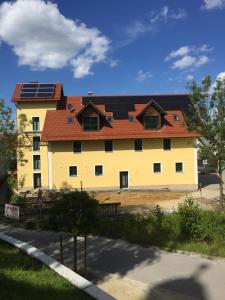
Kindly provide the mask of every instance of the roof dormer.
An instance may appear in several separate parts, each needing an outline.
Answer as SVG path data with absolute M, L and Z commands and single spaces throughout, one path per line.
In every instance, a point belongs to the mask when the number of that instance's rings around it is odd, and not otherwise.
M 167 114 L 159 104 L 154 100 L 150 100 L 146 105 L 142 111 L 137 115 L 137 117 L 143 125 L 145 129 L 150 130 L 159 129 L 162 127 L 163 117 Z
M 96 131 L 100 130 L 106 120 L 105 114 L 102 112 L 90 101 L 87 105 L 86 105 L 78 112 L 76 116 L 81 125 L 83 130 L 86 131 Z

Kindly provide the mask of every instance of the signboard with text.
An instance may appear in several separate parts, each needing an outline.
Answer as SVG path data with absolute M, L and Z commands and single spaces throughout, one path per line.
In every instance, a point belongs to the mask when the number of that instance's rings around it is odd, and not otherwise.
M 8 204 L 5 204 L 5 217 L 13 218 L 14 219 L 18 219 L 19 221 L 19 206 L 12 205 Z

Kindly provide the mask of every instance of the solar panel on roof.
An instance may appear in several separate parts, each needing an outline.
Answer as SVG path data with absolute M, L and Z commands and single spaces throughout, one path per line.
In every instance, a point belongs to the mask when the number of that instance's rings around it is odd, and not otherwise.
M 23 84 L 22 89 L 21 87 L 20 97 L 23 98 L 52 98 L 54 94 L 55 88 L 55 84 L 35 83 L 26 83 L 28 84 Z
M 105 104 L 105 112 L 113 112 L 114 119 L 128 119 L 128 112 L 135 111 L 135 104 L 147 104 L 152 98 L 165 110 L 182 110 L 186 115 L 190 114 L 189 105 L 191 105 L 191 101 L 188 95 L 174 95 L 145 95 L 123 96 L 108 96 L 104 97 L 92 96 L 91 101 L 96 105 L 101 104 Z M 90 97 L 83 97 L 83 105 L 87 104 L 90 100 Z

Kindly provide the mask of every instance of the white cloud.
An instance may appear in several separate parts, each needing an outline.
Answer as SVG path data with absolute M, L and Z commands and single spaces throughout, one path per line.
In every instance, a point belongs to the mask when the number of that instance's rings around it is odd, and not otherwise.
M 181 69 L 181 70 L 186 68 L 193 67 L 196 62 L 196 58 L 192 56 L 188 55 L 186 55 L 181 58 L 177 60 L 173 63 L 172 69 Z
M 203 45 L 199 47 L 193 46 L 183 46 L 177 49 L 178 50 L 171 51 L 167 57 L 164 59 L 167 61 L 175 59 L 174 60 L 172 65 L 172 69 L 179 69 L 181 70 L 189 68 L 197 68 L 209 62 L 209 57 L 204 54 L 205 53 L 213 50 L 211 49 L 213 48 L 209 48 L 207 44 L 203 44 Z
M 186 76 L 185 80 L 189 82 L 193 81 L 194 80 L 194 76 L 190 74 Z
M 215 81 L 214 80 L 214 84 L 213 82 L 210 88 L 210 93 L 213 93 L 215 88 L 217 84 L 217 80 L 225 80 L 225 72 L 222 72 L 218 74 Z
M 0 40 L 11 46 L 14 52 L 18 57 L 18 61 L 19 65 L 28 65 L 35 70 L 43 70 L 47 68 L 56 69 L 68 66 L 72 66 L 75 78 L 80 78 L 92 73 L 91 69 L 94 64 L 105 60 L 109 47 L 110 42 L 108 38 L 102 35 L 98 29 L 94 28 L 89 28 L 83 23 L 69 19 L 63 16 L 58 9 L 57 5 L 51 2 L 42 0 L 19 0 L 11 2 L 5 2 L 0 5 Z
M 204 5 L 203 3 L 202 8 L 208 10 L 217 9 L 221 9 L 225 7 L 225 0 L 204 0 Z
M 189 53 L 190 52 L 190 48 L 188 46 L 185 46 L 181 47 L 178 49 L 169 53 L 169 55 L 167 56 L 165 60 L 169 60 L 176 57 L 185 55 Z
M 170 19 L 179 20 L 179 19 L 183 19 L 187 17 L 187 13 L 182 9 L 175 10 L 171 9 L 167 6 L 165 6 L 160 9 L 162 10 L 156 11 L 151 11 L 150 14 L 150 23 L 154 23 L 159 22 L 161 21 L 166 22 Z
M 196 63 L 196 67 L 199 67 L 209 62 L 209 58 L 205 55 L 202 55 L 204 56 L 201 56 L 197 59 Z
M 123 40 L 116 48 L 120 48 L 128 45 L 132 43 L 139 37 L 144 34 L 149 33 L 149 32 L 154 33 L 161 23 L 166 23 L 172 20 L 176 20 L 175 21 L 186 18 L 187 14 L 183 9 L 179 9 L 175 10 L 171 9 L 167 6 L 163 6 L 160 10 L 154 11 L 150 11 L 147 18 L 146 17 L 140 20 L 135 20 L 124 29 L 124 32 L 126 36 Z
M 148 71 L 139 70 L 137 74 L 136 80 L 139 82 L 142 82 L 147 80 L 153 77 L 152 73 Z

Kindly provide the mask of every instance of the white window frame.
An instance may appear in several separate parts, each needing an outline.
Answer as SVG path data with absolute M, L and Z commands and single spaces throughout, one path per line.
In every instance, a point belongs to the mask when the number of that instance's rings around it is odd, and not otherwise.
M 180 161 L 176 162 L 175 163 L 175 173 L 180 174 L 184 173 L 184 163 Z M 176 165 L 177 163 L 181 163 L 182 165 L 182 171 L 178 172 L 176 170 Z
M 40 136 L 35 136 L 35 134 L 32 138 L 32 151 L 34 151 L 36 153 L 40 152 L 41 144 L 41 137 Z M 34 142 L 34 138 L 38 138 L 37 137 L 40 139 L 40 146 L 39 150 L 34 150 L 34 146 L 33 148 Z
M 96 164 L 94 167 L 94 175 L 95 177 L 99 177 L 104 175 L 104 165 L 102 164 Z M 96 166 L 102 166 L 102 174 L 100 175 L 96 175 L 96 174 L 95 170 Z
M 160 162 L 153 162 L 152 169 L 153 167 L 152 171 L 153 169 L 153 174 L 161 174 L 162 172 L 162 163 Z M 154 172 L 154 164 L 160 164 L 160 172 Z
M 40 116 L 31 116 L 31 120 L 32 130 L 34 132 L 40 132 L 41 130 L 41 121 Z M 39 118 L 39 130 L 33 130 L 33 118 Z
M 32 155 L 32 165 L 33 171 L 40 171 L 42 166 L 41 159 L 41 155 L 40 154 L 36 154 L 36 153 Z M 38 169 L 34 169 L 34 156 L 40 156 L 40 168 Z
M 42 188 L 42 173 L 40 171 L 38 172 L 39 171 L 35 172 L 36 171 L 35 169 L 32 173 L 32 185 L 34 189 L 37 189 Z M 41 187 L 35 188 L 34 187 L 34 174 L 40 174 L 41 178 Z
M 69 177 L 78 177 L 78 166 L 76 165 L 69 165 L 68 167 L 68 171 Z M 70 175 L 70 167 L 76 167 L 77 169 L 77 175 Z

